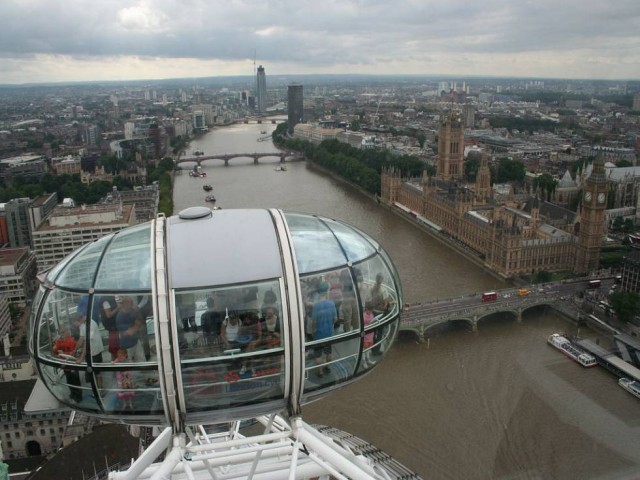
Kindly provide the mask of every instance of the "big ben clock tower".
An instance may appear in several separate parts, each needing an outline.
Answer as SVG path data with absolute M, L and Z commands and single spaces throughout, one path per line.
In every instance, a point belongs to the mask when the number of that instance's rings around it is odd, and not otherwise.
M 581 218 L 574 267 L 574 273 L 587 274 L 598 269 L 600 252 L 604 233 L 604 214 L 606 209 L 608 188 L 602 158 L 596 158 L 593 163 L 593 169 L 591 175 L 586 179 L 581 205 L 580 214 Z

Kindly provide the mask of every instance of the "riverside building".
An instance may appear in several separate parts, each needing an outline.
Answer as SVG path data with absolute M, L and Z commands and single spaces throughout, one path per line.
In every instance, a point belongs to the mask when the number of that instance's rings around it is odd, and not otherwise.
M 465 185 L 463 181 L 464 166 L 463 162 L 464 128 L 461 118 L 453 112 L 442 120 L 439 138 L 439 154 L 436 177 L 429 177 L 425 174 L 421 180 L 403 179 L 400 172 L 389 170 L 383 172 L 381 182 L 381 200 L 404 211 L 437 234 L 451 239 L 482 261 L 485 266 L 505 278 L 545 271 L 571 271 L 584 274 L 597 269 L 605 231 L 604 213 L 607 203 L 608 188 L 602 159 L 595 159 L 591 173 L 584 183 L 580 209 L 578 214 L 528 195 L 513 195 L 497 198 L 490 187 L 490 173 L 487 159 L 484 155 L 474 184 Z
M 136 224 L 135 209 L 134 205 L 122 205 L 118 204 L 84 205 L 78 207 L 57 206 L 40 226 L 33 233 L 33 247 L 37 257 L 38 271 L 42 271 L 53 266 L 76 249 L 88 243 L 132 225 Z

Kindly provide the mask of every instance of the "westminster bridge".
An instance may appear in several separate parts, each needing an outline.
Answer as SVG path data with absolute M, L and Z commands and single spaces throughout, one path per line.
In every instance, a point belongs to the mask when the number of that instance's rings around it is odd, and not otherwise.
M 280 151 L 268 153 L 264 152 L 218 154 L 207 156 L 183 157 L 176 161 L 176 165 L 178 165 L 189 162 L 190 163 L 196 163 L 199 167 L 203 161 L 214 160 L 224 161 L 226 167 L 229 165 L 229 161 L 236 158 L 249 158 L 253 159 L 254 164 L 258 164 L 260 159 L 273 158 L 279 158 L 280 163 L 283 163 L 287 161 L 293 161 L 302 160 L 303 156 L 299 152 Z
M 415 333 L 422 340 L 430 328 L 449 322 L 467 322 L 475 332 L 480 322 L 490 316 L 503 313 L 513 315 L 519 322 L 526 310 L 537 307 L 548 306 L 574 319 L 578 319 L 584 312 L 575 301 L 578 295 L 588 290 L 590 278 L 577 280 L 570 280 L 540 284 L 527 288 L 528 294 L 524 296 L 518 295 L 518 288 L 510 288 L 496 291 L 496 299 L 492 301 L 483 301 L 481 293 L 446 299 L 439 299 L 419 304 L 405 305 L 401 317 L 400 330 Z M 602 279 L 602 285 L 594 295 L 596 296 L 609 289 L 607 285 L 613 284 L 613 279 Z

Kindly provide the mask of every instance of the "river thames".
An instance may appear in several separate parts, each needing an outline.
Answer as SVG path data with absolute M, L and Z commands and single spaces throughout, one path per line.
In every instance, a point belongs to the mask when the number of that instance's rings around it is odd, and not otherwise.
M 511 479 L 640 478 L 640 401 L 617 386 L 617 378 L 600 368 L 584 369 L 547 345 L 545 337 L 554 332 L 575 333 L 575 327 L 551 311 L 537 310 L 526 313 L 522 322 L 500 315 L 481 322 L 476 333 L 463 329 L 446 329 L 433 336 L 429 343 L 419 344 L 410 336 L 401 336 L 380 366 L 364 379 L 304 408 L 305 421 L 335 426 L 366 439 L 427 479 Z M 227 167 L 220 161 L 206 161 L 203 167 L 208 176 L 204 179 L 189 177 L 186 170 L 176 175 L 174 187 L 175 212 L 193 205 L 207 205 L 202 185 L 211 184 L 219 206 L 226 208 L 274 208 L 322 215 L 351 223 L 377 239 L 390 255 L 400 273 L 406 302 L 417 302 L 501 288 L 507 286 L 445 246 L 345 184 L 300 162 L 287 163 L 287 172 L 275 171 L 279 161 L 274 157 L 256 165 L 248 158 L 232 159 Z M 243 124 L 214 130 L 192 141 L 184 157 L 200 150 L 206 155 L 232 153 L 277 152 L 271 141 L 258 141 L 265 129 L 269 134 L 276 125 Z M 594 335 L 582 328 L 581 335 Z

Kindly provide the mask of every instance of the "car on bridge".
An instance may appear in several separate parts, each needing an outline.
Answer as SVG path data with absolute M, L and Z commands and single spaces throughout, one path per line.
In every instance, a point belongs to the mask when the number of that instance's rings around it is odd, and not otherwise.
M 517 290 L 518 296 L 523 297 L 527 296 L 530 293 L 528 289 L 526 288 L 520 288 Z

